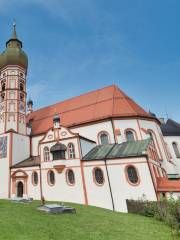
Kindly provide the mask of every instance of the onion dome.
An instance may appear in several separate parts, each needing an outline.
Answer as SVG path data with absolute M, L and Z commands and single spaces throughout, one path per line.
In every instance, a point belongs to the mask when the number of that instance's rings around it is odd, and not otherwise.
M 32 99 L 28 98 L 30 99 L 27 101 L 27 105 L 29 106 L 33 106 L 33 102 Z
M 1 69 L 8 65 L 17 65 L 22 67 L 27 70 L 28 66 L 28 58 L 26 54 L 22 49 L 22 42 L 17 38 L 16 29 L 16 25 L 14 22 L 13 27 L 13 31 L 12 36 L 6 43 L 6 48 L 0 55 L 0 69 Z
M 55 116 L 54 114 L 53 121 L 54 123 L 58 123 L 56 122 L 60 123 L 60 117 L 57 113 Z
M 50 148 L 50 152 L 64 151 L 66 151 L 67 148 L 66 145 L 65 145 L 61 143 L 57 143 Z

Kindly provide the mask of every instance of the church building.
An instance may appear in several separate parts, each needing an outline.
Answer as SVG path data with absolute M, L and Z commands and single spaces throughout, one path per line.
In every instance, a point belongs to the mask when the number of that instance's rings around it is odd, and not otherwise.
M 171 156 L 168 146 L 169 136 L 162 136 L 165 131 L 160 120 L 153 115 L 147 112 L 115 85 L 106 87 L 33 111 L 33 102 L 30 98 L 27 102 L 26 83 L 28 64 L 28 58 L 23 49 L 23 43 L 17 38 L 16 28 L 14 24 L 12 36 L 6 43 L 6 48 L 0 55 L 0 198 L 4 199 L 17 197 L 51 201 L 71 202 L 96 206 L 122 212 L 127 212 L 126 200 L 146 198 L 148 200 L 157 201 L 162 197 L 168 197 L 171 193 L 176 198 L 180 196 L 180 182 L 179 177 L 180 173 L 179 154 L 175 162 Z M 174 144 L 172 148 L 176 148 L 176 155 L 180 148 Z M 177 143 L 179 134 L 173 142 Z M 180 129 L 179 125 L 175 126 Z

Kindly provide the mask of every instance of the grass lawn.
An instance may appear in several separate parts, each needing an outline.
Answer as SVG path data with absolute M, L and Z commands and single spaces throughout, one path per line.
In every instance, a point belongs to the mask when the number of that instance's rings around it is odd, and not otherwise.
M 40 203 L 35 201 L 35 202 L 28 204 L 11 203 L 10 201 L 0 200 L 0 239 L 3 240 L 121 240 L 174 240 L 179 238 L 173 236 L 170 228 L 164 224 L 151 218 L 148 218 L 136 215 L 118 213 L 114 213 L 108 210 L 103 209 L 72 204 L 68 204 L 69 206 L 73 206 L 77 209 L 77 214 L 63 215 L 51 215 L 35 210 Z

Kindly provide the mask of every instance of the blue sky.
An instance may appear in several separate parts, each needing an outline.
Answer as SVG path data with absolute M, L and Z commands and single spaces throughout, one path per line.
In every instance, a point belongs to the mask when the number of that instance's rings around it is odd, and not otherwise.
M 180 33 L 179 29 L 180 23 L 180 0 L 153 0 L 149 1 L 139 0 L 22 0 L 0 0 L 0 51 L 4 49 L 6 40 L 10 38 L 13 18 L 16 18 L 18 36 L 23 41 L 24 49 L 28 55 L 29 59 L 28 80 L 28 93 L 34 101 L 34 107 L 38 108 L 99 88 L 113 84 L 117 85 L 145 109 L 154 112 L 161 117 L 166 117 L 167 114 L 176 120 L 180 122 L 180 111 L 179 107 L 180 99 Z

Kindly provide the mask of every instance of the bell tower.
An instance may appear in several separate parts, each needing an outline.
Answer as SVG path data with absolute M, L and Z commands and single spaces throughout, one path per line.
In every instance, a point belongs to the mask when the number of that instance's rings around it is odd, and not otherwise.
M 7 130 L 12 130 L 18 133 L 26 134 L 26 79 L 28 64 L 28 59 L 26 53 L 22 49 L 22 42 L 18 38 L 16 32 L 16 23 L 13 23 L 13 27 L 12 36 L 6 43 L 6 48 L 0 55 L 0 134 L 9 131 Z

